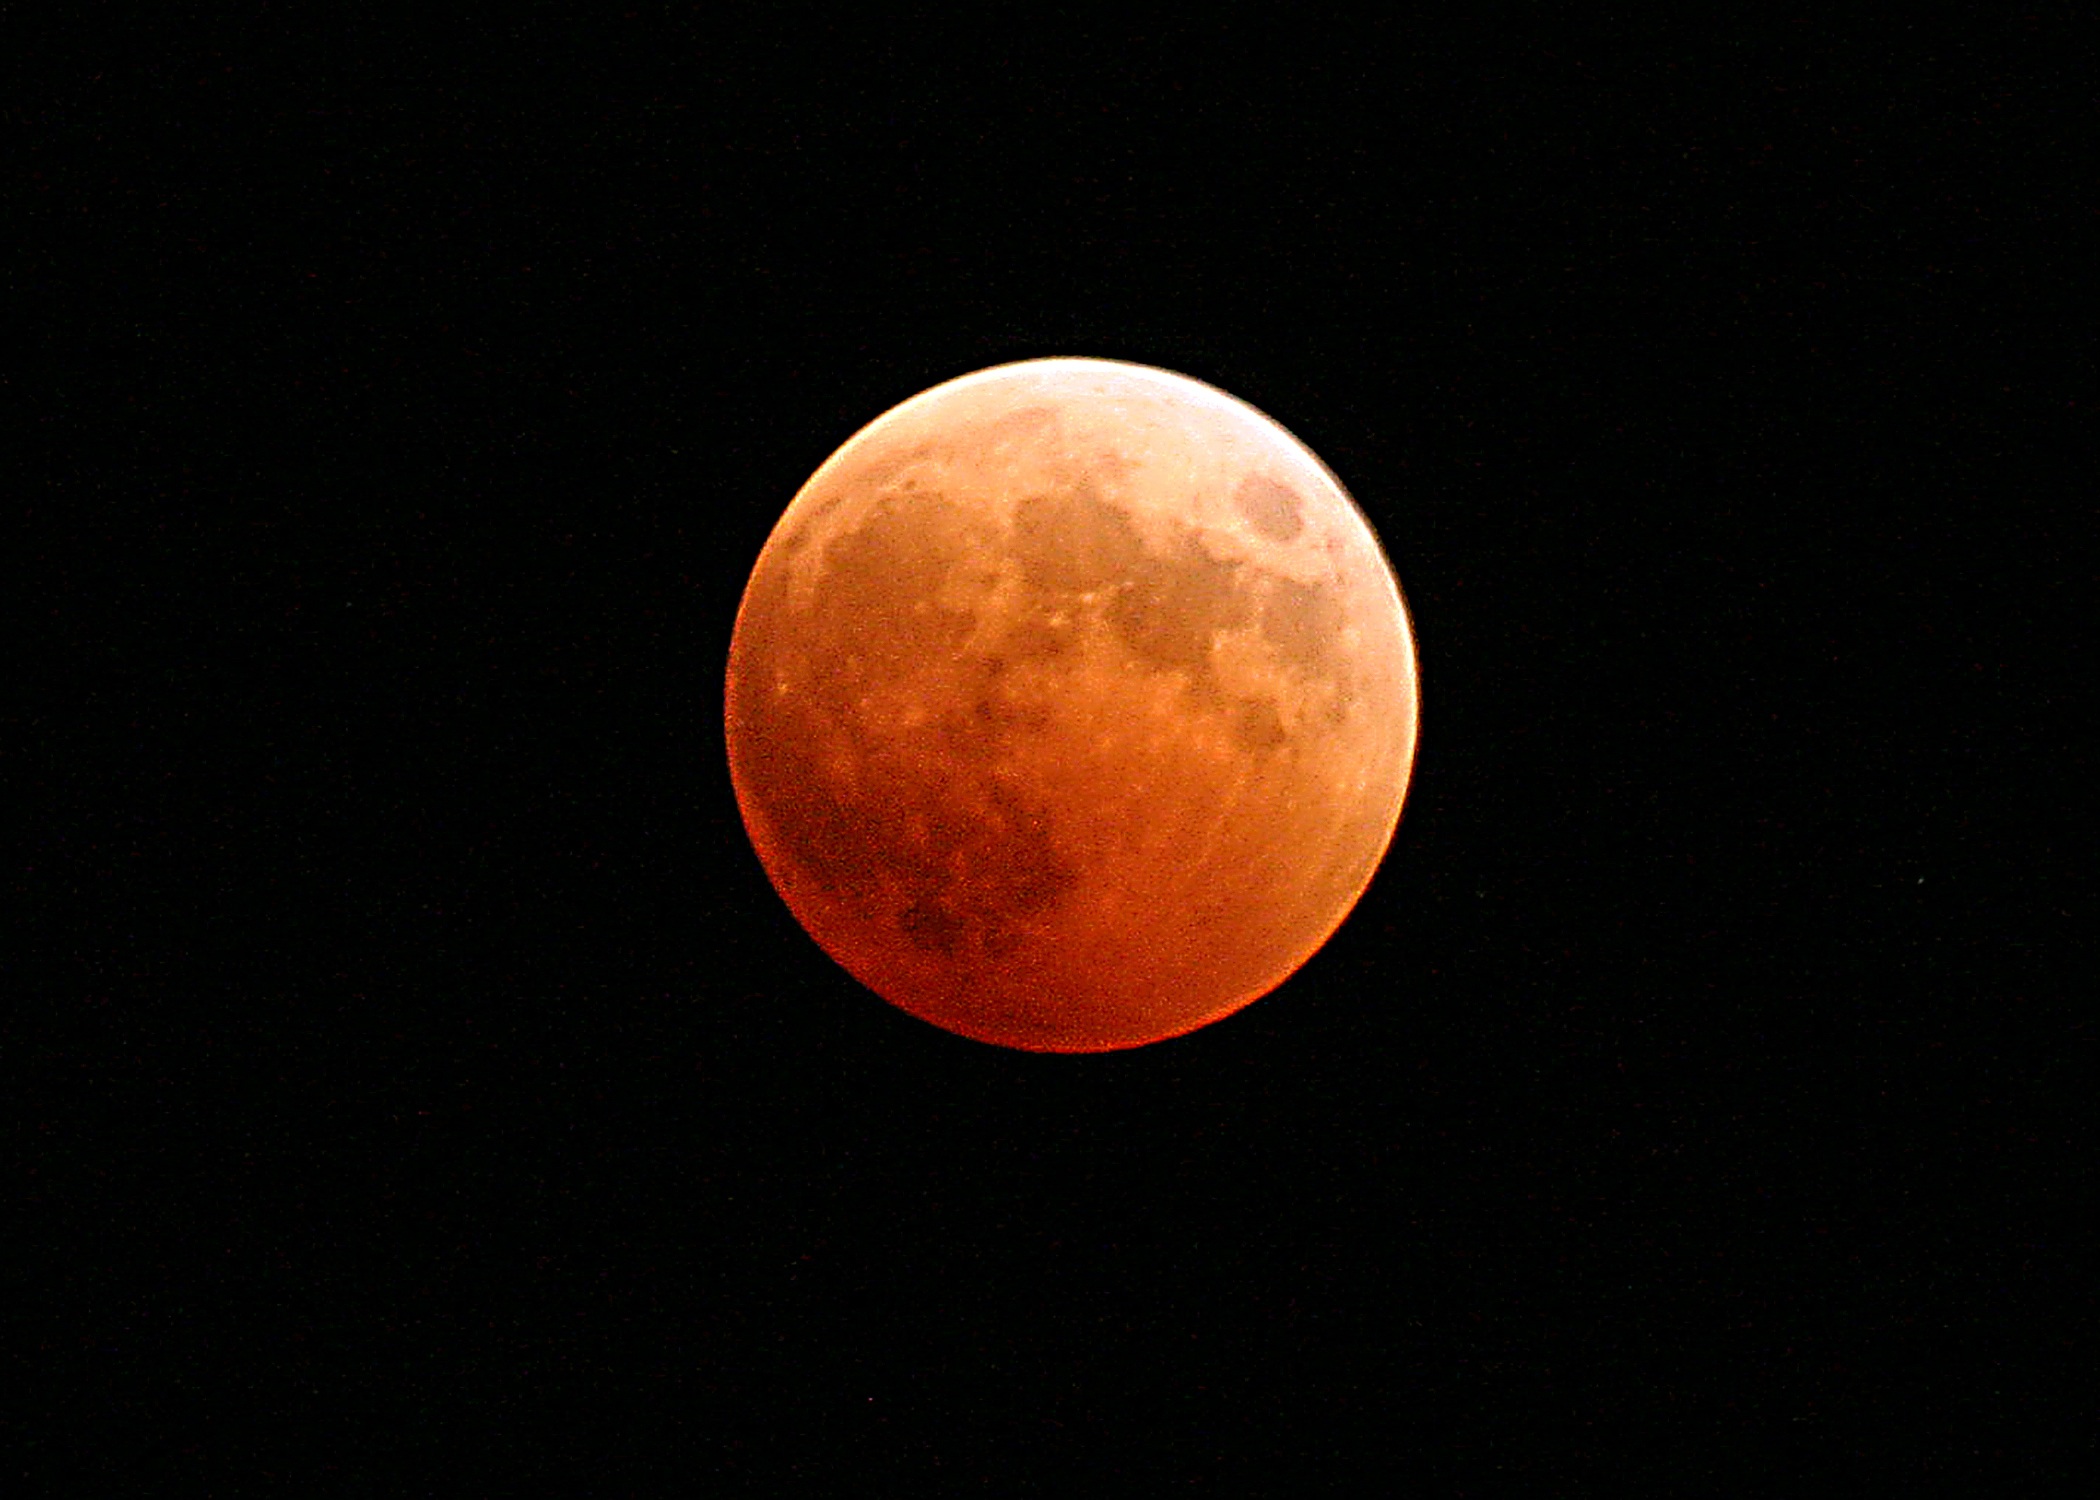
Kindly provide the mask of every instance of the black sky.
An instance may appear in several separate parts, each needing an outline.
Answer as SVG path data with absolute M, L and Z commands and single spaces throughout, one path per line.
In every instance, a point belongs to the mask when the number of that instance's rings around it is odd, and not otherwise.
M 0 771 L 27 820 L 6 877 L 15 1159 L 42 1406 L 3 1420 L 24 1472 L 276 1478 L 313 1494 L 462 1472 L 494 1487 L 863 1484 L 1059 1493 L 1108 1479 L 1213 1492 L 1391 1474 L 1454 1495 L 1510 1481 L 1547 1494 L 1838 1472 L 2052 1474 L 2084 1445 L 2065 1382 L 2090 1362 L 2092 1297 L 2069 1240 L 2090 1191 L 2091 1020 L 2076 999 L 2091 885 L 2071 880 L 2074 668 L 2088 659 L 2071 524 L 2091 489 L 2094 360 L 2066 293 L 2092 252 L 2051 14 L 1964 37 L 1805 22 L 1302 32 L 1245 20 L 1096 32 L 1049 20 L 842 32 L 808 11 L 732 35 L 680 5 L 378 23 L 253 4 L 226 21 L 22 40 L 7 155 L 13 659 Z M 1051 353 L 1131 359 L 1197 375 L 1269 411 L 1334 467 L 1379 531 L 1416 615 L 1426 701 L 1416 781 L 1383 873 L 1332 944 L 1275 996 L 1186 1040 L 1092 1060 L 1021 1055 L 961 1041 L 882 1006 L 802 937 L 744 841 L 722 759 L 721 672 L 743 578 L 785 501 L 832 448 L 899 399 L 972 368 Z M 108 1438 L 60 1443 L 84 1410 Z

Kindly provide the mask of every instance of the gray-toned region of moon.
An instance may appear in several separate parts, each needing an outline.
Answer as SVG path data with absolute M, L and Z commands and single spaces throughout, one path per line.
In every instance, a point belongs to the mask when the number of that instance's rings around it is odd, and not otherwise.
M 732 645 L 727 704 L 732 775 L 755 847 L 798 920 L 852 974 L 904 1009 L 981 1040 L 1054 1051 L 1129 1046 L 1192 1029 L 1269 991 L 1314 952 L 1355 903 L 1391 838 L 1412 760 L 1416 715 L 1413 647 L 1395 583 L 1370 529 L 1326 468 L 1271 421 L 1210 387 L 1159 371 L 1101 361 L 1050 360 L 984 371 L 913 398 L 854 437 L 796 495 L 753 570 Z

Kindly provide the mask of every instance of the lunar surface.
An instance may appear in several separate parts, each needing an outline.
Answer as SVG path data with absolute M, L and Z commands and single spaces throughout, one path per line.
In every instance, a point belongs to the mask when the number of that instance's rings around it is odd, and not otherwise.
M 896 407 L 846 442 L 795 496 L 758 558 L 734 627 L 726 695 L 729 766 L 747 828 L 766 871 L 800 923 L 852 975 L 901 1009 L 961 1035 L 1015 1048 L 1076 1053 L 1126 1048 L 1182 1034 L 1236 1011 L 1284 982 L 1330 937 L 1365 889 L 1393 836 L 1412 765 L 1419 713 L 1415 651 L 1400 591 L 1372 530 L 1332 474 L 1278 424 L 1215 388 L 1161 370 L 1100 360 L 1050 359 L 991 368 L 936 387 Z

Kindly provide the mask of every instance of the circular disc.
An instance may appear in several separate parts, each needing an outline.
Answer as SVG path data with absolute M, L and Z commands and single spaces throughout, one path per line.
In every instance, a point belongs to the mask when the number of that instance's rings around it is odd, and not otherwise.
M 756 563 L 735 624 L 727 682 L 727 739 L 733 787 L 763 867 L 799 921 L 834 960 L 892 1004 L 955 1033 L 1015 1048 L 1072 1052 L 1127 1048 L 1190 1031 L 1274 990 L 1328 939 L 1366 887 L 1393 835 L 1412 764 L 1419 710 L 1414 646 L 1399 588 L 1371 529 L 1334 476 L 1281 426 L 1212 386 L 1153 368 L 1091 359 L 1048 359 L 985 369 L 915 396 L 868 425 L 821 466 L 788 506 Z

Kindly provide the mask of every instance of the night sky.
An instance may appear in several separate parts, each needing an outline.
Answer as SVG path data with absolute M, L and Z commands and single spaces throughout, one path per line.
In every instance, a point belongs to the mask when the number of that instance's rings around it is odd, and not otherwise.
M 1967 1472 L 2040 1483 L 2090 1453 L 2091 1290 L 2071 1230 L 2092 1206 L 2091 881 L 2071 879 L 2074 788 L 2092 780 L 2071 703 L 2089 688 L 2094 354 L 2067 294 L 2093 254 L 2053 10 L 1965 38 L 1799 22 L 1287 31 L 1273 19 L 1088 31 L 1063 18 L 845 30 L 791 7 L 732 33 L 695 6 L 521 7 L 468 22 L 319 18 L 260 3 L 147 29 L 23 30 L 7 105 L 7 609 L 5 1046 L 21 1329 L 39 1397 L 0 1416 L 0 1468 L 65 1491 L 128 1471 L 299 1493 L 784 1491 L 1065 1494 L 1116 1481 L 1177 1491 L 1613 1494 L 1874 1473 L 1911 1488 Z M 801 481 L 860 425 L 925 387 L 990 364 L 1057 353 L 1131 360 L 1195 375 L 1274 415 L 1334 468 L 1378 531 L 1415 616 L 1425 704 L 1413 787 L 1384 868 L 1338 936 L 1279 992 L 1191 1037 L 1108 1057 L 1033 1056 L 963 1041 L 884 1006 L 811 944 L 768 885 L 740 824 L 724 761 L 721 684 L 735 608 L 756 552 Z

